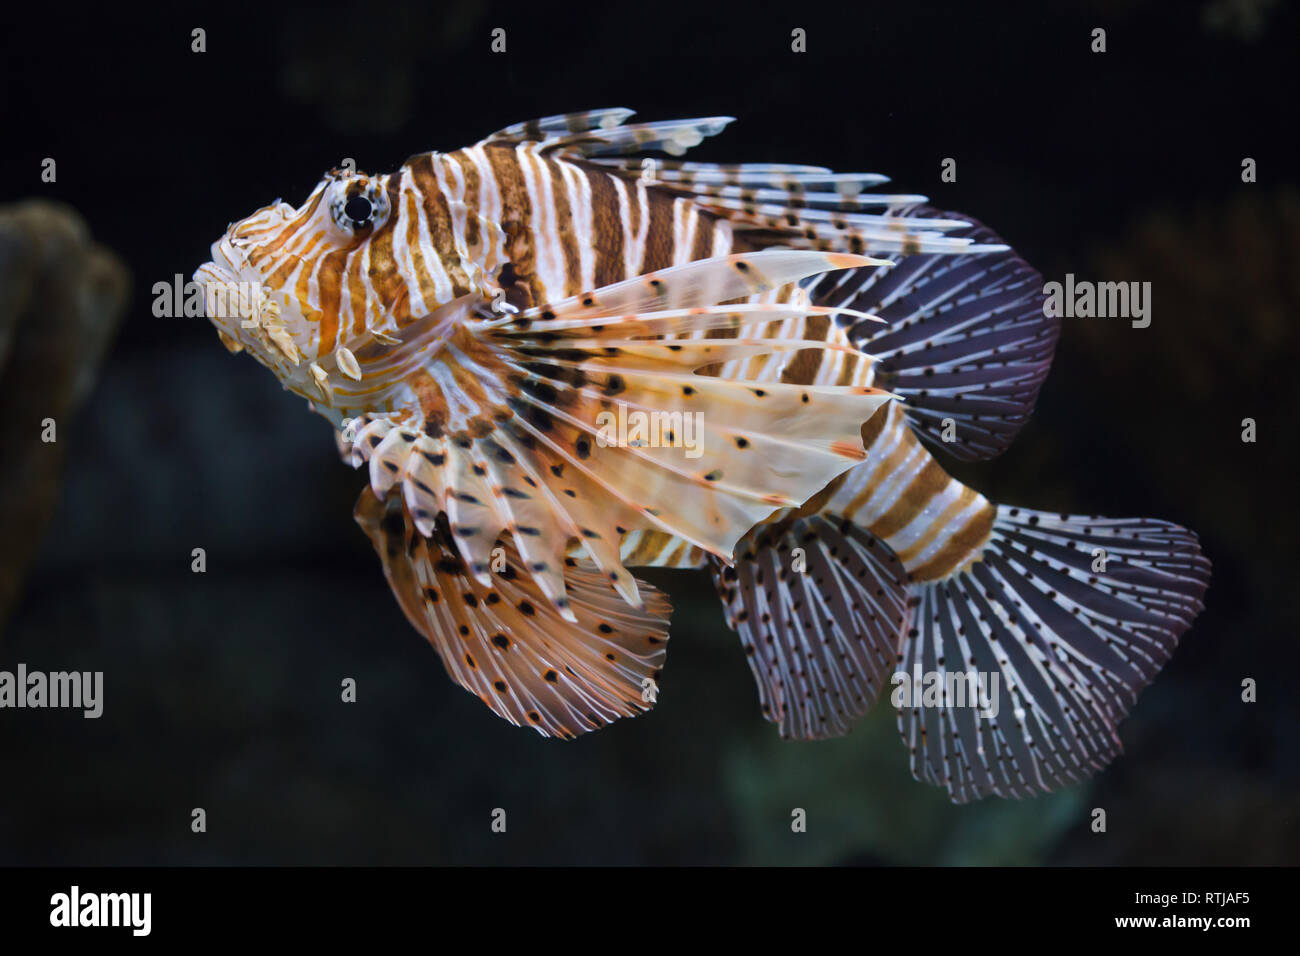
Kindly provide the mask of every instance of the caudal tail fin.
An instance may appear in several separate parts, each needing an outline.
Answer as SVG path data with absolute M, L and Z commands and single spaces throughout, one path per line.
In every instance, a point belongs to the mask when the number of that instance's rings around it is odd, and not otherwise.
M 1193 532 L 1172 523 L 1148 519 L 1106 519 L 1000 507 L 987 541 L 976 560 L 948 578 L 913 585 L 913 619 L 903 636 L 898 673 L 910 675 L 895 686 L 900 733 L 910 749 L 914 776 L 946 788 L 956 803 L 991 795 L 1022 797 L 1055 790 L 1102 768 L 1122 750 L 1116 727 L 1169 657 L 1201 608 L 1210 568 Z M 953 671 L 970 675 L 985 692 L 960 707 L 940 690 Z M 918 674 L 927 675 L 941 706 L 925 706 L 924 686 L 905 696 L 897 692 Z

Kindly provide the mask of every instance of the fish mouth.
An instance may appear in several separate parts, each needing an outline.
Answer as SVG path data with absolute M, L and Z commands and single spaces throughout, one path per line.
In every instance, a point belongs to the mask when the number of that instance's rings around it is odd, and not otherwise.
M 216 328 L 223 343 L 232 352 L 247 351 L 285 380 L 294 378 L 294 370 L 302 363 L 305 346 L 295 333 L 303 328 L 303 319 L 295 305 L 283 292 L 266 286 L 259 271 L 247 263 L 247 258 L 229 233 L 211 246 L 212 259 L 198 268 L 193 277 L 204 292 L 204 313 Z
M 218 244 L 214 244 L 212 250 L 213 259 L 195 270 L 192 279 L 203 290 L 204 314 L 224 337 L 229 337 L 243 346 L 250 344 L 241 341 L 239 327 L 248 316 L 240 314 L 241 273 L 234 265 L 218 248 Z

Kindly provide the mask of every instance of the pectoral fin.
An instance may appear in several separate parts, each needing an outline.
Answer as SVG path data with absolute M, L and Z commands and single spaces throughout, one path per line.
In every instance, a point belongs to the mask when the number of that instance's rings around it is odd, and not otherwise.
M 513 725 L 532 727 L 544 736 L 572 738 L 625 716 L 634 716 L 653 707 L 665 656 L 670 605 L 666 597 L 643 581 L 640 587 L 644 610 L 630 609 L 605 583 L 602 576 L 571 558 L 566 560 L 565 581 L 574 623 L 563 618 L 549 605 L 514 546 L 504 544 L 504 560 L 484 584 L 469 570 L 453 544 L 446 519 L 440 519 L 429 537 L 422 535 L 396 495 L 383 502 L 367 487 L 359 497 L 354 514 L 381 558 L 390 586 L 411 623 L 437 650 L 450 676 Z

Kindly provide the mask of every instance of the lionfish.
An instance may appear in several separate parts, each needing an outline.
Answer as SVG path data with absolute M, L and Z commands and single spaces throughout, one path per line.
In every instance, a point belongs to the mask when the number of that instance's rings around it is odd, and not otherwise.
M 1060 320 L 1045 314 L 1042 278 L 979 221 L 927 206 L 925 196 L 864 192 L 888 178 L 801 165 L 692 163 L 675 158 L 730 122 L 729 117 L 629 124 L 630 110 L 608 109 L 514 124 L 463 150 L 417 154 L 387 176 L 331 169 L 298 209 L 278 200 L 230 226 L 194 278 L 207 286 L 207 312 L 230 351 L 246 350 L 334 425 L 342 457 L 369 474 L 354 510 L 408 619 L 436 648 L 450 676 L 508 722 L 567 739 L 653 706 L 669 633 L 670 601 L 628 567 L 708 568 L 757 682 L 762 712 L 789 739 L 842 736 L 901 675 L 998 675 L 1007 705 L 981 709 L 947 698 L 898 702 L 898 726 L 917 778 L 946 788 L 953 801 L 1046 793 L 1103 767 L 1121 750 L 1116 728 L 1199 612 L 1210 569 L 1193 532 L 1162 520 L 1094 518 L 997 505 L 946 474 L 933 451 L 971 462 L 1002 453 L 1029 417 L 1058 339 Z M 610 441 L 598 423 L 613 413 L 654 417 L 658 440 Z M 219 289 L 243 281 L 259 291 L 243 312 L 223 307 Z M 692 450 L 677 432 L 695 422 L 700 433 Z

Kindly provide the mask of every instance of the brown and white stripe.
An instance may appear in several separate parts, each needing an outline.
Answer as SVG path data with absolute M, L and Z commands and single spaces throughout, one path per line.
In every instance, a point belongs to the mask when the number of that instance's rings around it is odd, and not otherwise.
M 907 425 L 902 406 L 896 401 L 881 409 L 862 430 L 868 459 L 847 473 L 826 504 L 827 511 L 855 522 L 888 543 L 915 581 L 938 580 L 960 570 L 977 558 L 991 532 L 997 508 L 985 498 L 948 475 Z

